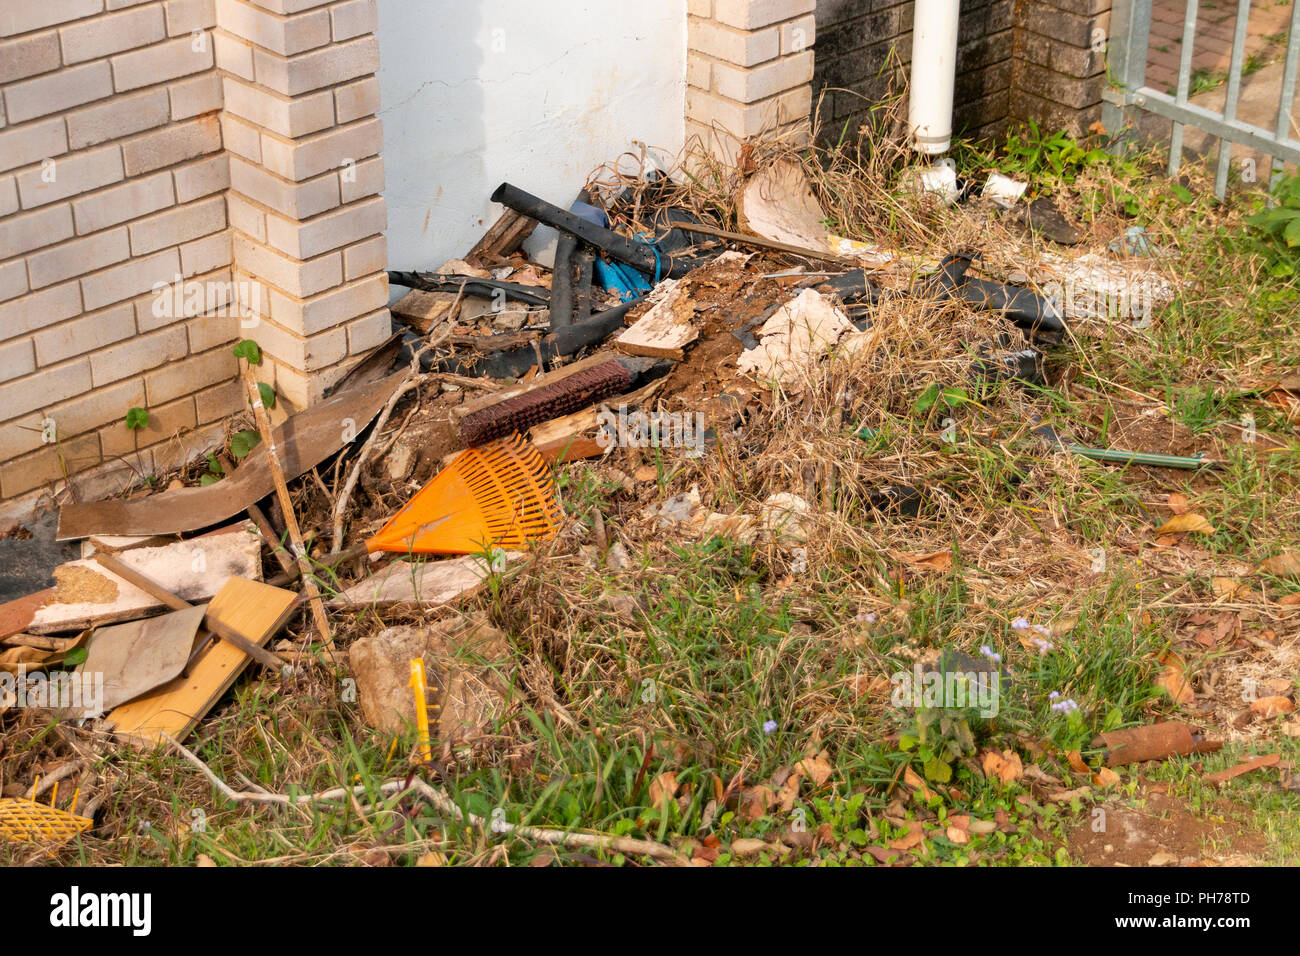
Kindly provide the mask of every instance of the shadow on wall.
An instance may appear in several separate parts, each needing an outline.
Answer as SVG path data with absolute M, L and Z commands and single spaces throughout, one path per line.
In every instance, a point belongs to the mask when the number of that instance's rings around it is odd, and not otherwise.
M 853 138 L 875 104 L 905 88 L 910 67 L 914 4 L 909 0 L 817 0 L 817 26 L 814 99 L 825 92 L 821 112 L 821 139 Z M 1012 47 L 1012 0 L 963 0 L 960 7 L 956 85 L 954 100 L 954 131 L 959 135 L 985 136 L 998 135 L 1009 113 Z M 899 65 L 902 75 L 895 76 L 890 63 Z
M 685 2 L 660 2 L 612 6 L 599 0 L 480 0 L 456 4 L 409 0 L 385 0 L 379 6 L 380 70 L 389 257 L 391 268 L 431 268 L 466 252 L 502 211 L 487 198 L 503 179 L 554 202 L 568 202 L 593 170 L 641 141 L 675 155 L 684 139 L 685 50 Z M 540 228 L 528 244 L 534 254 L 550 243 L 554 233 Z

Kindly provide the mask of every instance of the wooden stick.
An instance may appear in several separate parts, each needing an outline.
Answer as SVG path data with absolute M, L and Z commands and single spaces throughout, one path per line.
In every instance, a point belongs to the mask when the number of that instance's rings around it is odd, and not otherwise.
M 266 515 L 256 503 L 251 503 L 247 509 L 247 514 L 256 526 L 284 572 L 288 573 L 296 569 L 294 562 L 282 545 L 278 536 Z M 235 470 L 235 466 L 226 455 L 220 455 L 219 459 L 224 471 L 228 473 Z
M 668 224 L 669 228 L 677 228 L 684 231 L 713 235 L 736 243 L 764 249 L 783 252 L 820 261 L 834 262 L 854 266 L 860 265 L 858 260 L 828 252 L 821 252 L 808 248 L 751 235 L 729 231 L 708 225 L 674 221 Z
M 174 610 L 183 610 L 194 606 L 113 556 L 97 552 L 94 556 L 96 561 L 108 570 L 166 604 Z M 212 633 L 243 651 L 258 662 L 275 669 L 283 668 L 288 662 L 269 651 L 253 643 L 221 622 L 205 617 L 204 622 Z M 207 645 L 204 641 L 199 650 Z
M 322 599 L 314 579 L 294 510 L 268 416 L 262 403 L 259 389 L 250 365 L 245 362 L 242 368 L 242 375 L 249 394 L 257 426 L 267 451 L 267 457 L 289 537 L 301 575 L 303 590 L 307 597 L 315 625 L 326 650 L 332 655 L 333 644 Z
M 250 641 L 221 621 L 205 617 L 205 622 L 210 630 L 220 638 L 238 648 L 260 663 L 277 670 L 290 666 L 288 661 L 268 650 Z
M 183 610 L 193 606 L 148 577 L 112 555 L 97 551 L 93 556 L 95 561 L 114 574 L 122 578 L 166 605 L 173 610 Z
M 509 834 L 517 838 L 554 845 L 574 846 L 647 856 L 673 866 L 689 866 L 690 862 L 669 846 L 651 841 L 614 835 L 519 825 L 503 821 L 490 821 L 477 815 L 463 811 L 445 791 L 416 777 L 408 781 L 388 781 L 379 786 L 379 792 L 386 796 L 413 792 L 449 816 L 471 826 Z M 185 760 L 197 768 L 222 795 L 234 802 L 299 806 L 354 797 L 368 792 L 368 787 L 339 788 L 315 794 L 294 795 L 258 792 L 237 792 L 221 779 L 194 753 L 164 732 L 162 736 Z

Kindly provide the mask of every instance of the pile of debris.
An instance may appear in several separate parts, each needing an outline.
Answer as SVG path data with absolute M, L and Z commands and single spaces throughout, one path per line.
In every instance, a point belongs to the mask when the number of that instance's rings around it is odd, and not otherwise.
M 237 347 L 261 444 L 237 465 L 222 458 L 215 480 L 120 499 L 68 504 L 59 515 L 58 538 L 81 541 L 82 558 L 54 567 L 55 586 L 0 606 L 0 711 L 37 706 L 83 731 L 82 745 L 169 747 L 199 766 L 227 797 L 241 798 L 213 776 L 183 744 L 250 665 L 269 669 L 289 687 L 311 668 L 351 668 L 365 721 L 389 734 L 417 728 L 420 758 L 488 732 L 514 691 L 493 666 L 512 653 L 504 635 L 485 617 L 379 630 L 351 642 L 347 664 L 336 655 L 339 626 L 378 606 L 443 609 L 471 595 L 538 544 L 564 534 L 566 522 L 553 481 L 553 465 L 649 447 L 695 458 L 778 401 L 797 396 L 832 363 L 853 360 L 869 371 L 881 345 L 878 311 L 903 301 L 939 311 L 955 306 L 987 318 L 961 380 L 972 387 L 1043 380 L 1045 348 L 1067 339 L 1066 313 L 1032 283 L 1013 285 L 977 274 L 978 261 L 959 250 L 935 262 L 834 235 L 798 163 L 781 159 L 751 173 L 737 193 L 735 223 L 712 219 L 676 201 L 682 188 L 659 173 L 628 188 L 586 187 L 566 210 L 504 182 L 491 196 L 507 209 L 471 251 L 431 271 L 392 271 L 389 280 L 412 290 L 392 308 L 407 328 L 354 368 L 327 400 L 272 427 L 248 366 L 261 360 L 252 342 Z M 20 768 L 29 779 L 74 778 L 61 810 L 41 785 L 1 778 L 0 836 L 56 843 L 88 828 L 110 782 L 82 758 Z M 656 516 L 738 536 L 790 535 L 812 506 L 796 494 L 770 495 L 758 516 L 701 515 L 698 492 L 665 501 Z M 560 233 L 552 268 L 532 262 L 520 248 L 540 223 Z M 882 485 L 873 501 L 904 508 L 911 489 Z M 294 636 L 272 642 L 292 623 Z

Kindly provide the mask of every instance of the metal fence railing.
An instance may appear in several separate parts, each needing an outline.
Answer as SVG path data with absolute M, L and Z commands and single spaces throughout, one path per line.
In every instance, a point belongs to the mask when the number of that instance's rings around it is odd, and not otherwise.
M 1291 112 L 1295 96 L 1297 62 L 1300 58 L 1300 0 L 1293 1 L 1279 97 L 1276 127 L 1272 131 L 1237 119 L 1251 0 L 1238 0 L 1223 112 L 1217 112 L 1189 102 L 1199 0 L 1187 0 L 1176 91 L 1174 96 L 1145 84 L 1153 0 L 1114 0 L 1108 54 L 1108 88 L 1103 91 L 1103 126 L 1117 132 L 1134 119 L 1135 110 L 1153 113 L 1172 120 L 1168 171 L 1175 176 L 1182 161 L 1184 125 L 1199 128 L 1219 140 L 1215 185 L 1216 196 L 1225 197 L 1233 144 L 1272 156 L 1272 179 L 1277 180 L 1285 163 L 1300 164 L 1300 145 L 1291 128 Z

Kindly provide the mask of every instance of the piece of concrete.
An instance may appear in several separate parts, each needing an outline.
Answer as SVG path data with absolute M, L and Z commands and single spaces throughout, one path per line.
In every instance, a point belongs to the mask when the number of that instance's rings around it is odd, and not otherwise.
M 432 560 L 422 558 L 395 560 L 374 574 L 351 586 L 327 603 L 332 607 L 355 605 L 379 605 L 399 603 L 443 604 L 474 592 L 491 571 L 486 560 L 477 554 L 457 558 Z M 500 552 L 497 556 L 499 571 L 508 562 L 522 556 L 517 552 Z
M 431 732 L 444 744 L 457 746 L 488 732 L 508 702 L 512 688 L 508 675 L 512 652 L 506 636 L 480 615 L 467 619 L 452 619 L 425 628 L 395 627 L 355 641 L 348 652 L 357 685 L 357 698 L 368 725 L 390 733 L 406 733 L 416 726 L 414 695 L 410 682 L 410 660 L 422 658 L 429 687 L 426 692 Z

